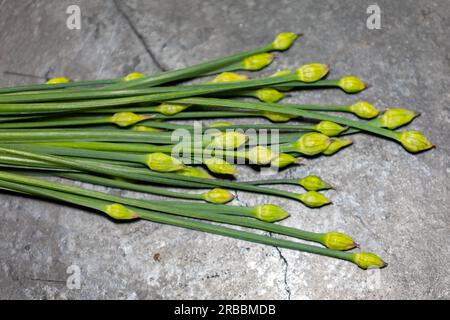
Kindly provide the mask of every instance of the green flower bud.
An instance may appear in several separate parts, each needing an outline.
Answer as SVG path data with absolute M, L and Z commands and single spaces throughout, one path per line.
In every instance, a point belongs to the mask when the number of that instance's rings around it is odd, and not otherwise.
M 328 66 L 324 64 L 315 63 L 313 64 L 308 64 L 304 65 L 297 69 L 297 77 L 299 81 L 306 82 L 308 83 L 317 81 L 321 79 L 327 74 L 329 70 Z
M 308 192 L 301 194 L 298 195 L 299 200 L 306 205 L 310 207 L 315 208 L 323 206 L 330 203 L 329 199 L 320 193 L 315 191 L 308 191 Z
M 421 132 L 417 131 L 407 131 L 403 132 L 398 132 L 398 140 L 402 144 L 404 148 L 410 152 L 415 153 L 430 149 L 434 147 L 434 146 Z
M 139 215 L 133 211 L 120 204 L 116 203 L 115 203 L 105 207 L 104 212 L 112 218 L 118 220 L 129 220 L 139 218 Z
M 179 160 L 171 156 L 164 153 L 157 152 L 146 155 L 145 160 L 146 165 L 153 171 L 162 172 L 172 172 L 184 169 L 185 165 Z
M 117 112 L 119 113 L 115 113 L 110 119 L 110 122 L 115 124 L 121 127 L 126 127 L 147 119 L 148 119 L 152 116 L 144 115 L 139 115 L 132 112 Z
M 345 251 L 350 250 L 358 246 L 354 241 L 353 239 L 346 235 L 338 232 L 331 232 L 323 234 L 321 243 L 327 247 L 327 248 L 341 251 Z
M 362 252 L 358 253 L 354 253 L 352 259 L 353 262 L 363 269 L 374 268 L 383 268 L 387 266 L 387 262 L 386 264 L 381 258 L 376 255 L 372 253 L 366 252 Z
M 200 168 L 192 167 L 184 167 L 184 168 L 174 173 L 185 176 L 196 177 L 210 179 L 214 179 L 214 177 L 204 170 Z
M 274 153 L 269 149 L 265 147 L 261 146 L 257 146 L 252 148 L 247 152 L 246 157 L 251 163 L 259 165 L 265 165 L 270 163 L 276 156 L 276 154 Z
M 228 191 L 224 189 L 219 188 L 215 188 L 203 194 L 203 197 L 205 201 L 216 204 L 224 204 L 229 202 L 233 200 L 234 199 L 234 195 Z
M 348 93 L 357 93 L 365 89 L 366 87 L 365 83 L 361 81 L 358 77 L 351 75 L 343 77 L 339 80 L 338 81 L 338 86 L 343 90 Z
M 268 53 L 261 53 L 245 58 L 242 62 L 242 67 L 244 70 L 251 71 L 256 71 L 261 69 L 265 67 L 271 63 L 273 61 L 274 57 L 272 54 Z
M 217 122 L 210 124 L 208 127 L 214 128 L 219 127 L 225 127 L 232 126 L 232 124 L 228 122 Z
M 272 43 L 272 46 L 273 50 L 277 50 L 282 51 L 286 50 L 291 47 L 291 46 L 298 36 L 296 33 L 290 32 L 285 32 L 278 34 L 275 39 Z
M 263 111 L 261 114 L 268 119 L 273 122 L 286 122 L 290 120 L 291 119 L 296 118 L 299 116 L 286 114 L 281 113 L 277 113 L 273 112 Z
M 169 116 L 177 114 L 183 111 L 189 107 L 189 105 L 182 104 L 166 103 L 165 102 L 156 107 L 156 111 L 161 113 L 162 114 Z
M 349 107 L 349 111 L 357 115 L 358 117 L 368 119 L 375 117 L 379 114 L 378 110 L 370 103 L 366 101 L 361 101 L 354 104 Z
M 310 175 L 298 180 L 298 184 L 308 191 L 316 191 L 329 189 L 333 188 L 329 184 L 317 176 L 313 175 Z
M 203 163 L 207 166 L 210 171 L 214 173 L 221 174 L 233 175 L 237 173 L 237 170 L 229 163 L 222 159 L 218 158 L 205 158 L 204 160 L 203 158 Z
M 402 126 L 412 121 L 418 114 L 412 111 L 407 109 L 397 108 L 393 108 L 387 110 L 378 120 L 381 127 L 384 127 L 392 130 Z
M 239 74 L 232 72 L 223 72 L 218 75 L 212 80 L 207 83 L 219 83 L 228 82 L 239 81 L 248 80 L 249 78 L 248 76 Z
M 247 142 L 248 138 L 245 134 L 235 131 L 228 131 L 226 132 L 222 132 L 215 136 L 213 140 L 208 147 L 209 148 L 224 150 L 233 150 L 238 148 Z
M 289 217 L 289 213 L 288 213 L 284 210 L 278 206 L 270 204 L 265 204 L 267 205 L 258 206 L 254 208 L 253 212 L 256 218 L 263 221 L 268 222 L 274 222 L 282 220 L 288 217 Z
M 264 102 L 273 103 L 277 102 L 283 98 L 286 95 L 277 90 L 272 88 L 262 88 L 254 91 L 254 96 L 259 99 L 259 100 Z
M 332 140 L 331 144 L 329 145 L 327 149 L 323 151 L 323 154 L 326 155 L 331 155 L 337 152 L 341 149 L 352 144 L 353 142 L 352 140 L 344 138 L 344 139 L 335 138 L 331 138 Z
M 130 73 L 124 77 L 123 76 L 122 81 L 130 81 L 145 77 L 145 75 L 141 73 L 137 72 L 134 72 Z
M 270 165 L 273 167 L 279 168 L 283 168 L 290 165 L 295 163 L 298 164 L 301 162 L 300 159 L 297 158 L 289 154 L 285 153 L 282 153 L 278 155 L 270 162 Z
M 155 128 L 146 126 L 138 125 L 134 125 L 131 129 L 132 131 L 147 132 L 161 132 L 162 130 L 158 128 Z
M 319 132 L 328 136 L 335 136 L 340 134 L 346 130 L 347 130 L 347 127 L 344 127 L 336 123 L 329 121 L 324 120 L 326 121 L 321 121 L 317 124 L 314 127 L 315 130 Z
M 312 133 L 307 133 L 300 137 L 297 141 L 293 143 L 293 149 L 297 152 L 307 155 L 312 156 L 320 153 L 326 150 L 332 141 L 329 137 L 321 133 L 311 132 Z
M 71 80 L 65 77 L 55 77 L 50 79 L 45 83 L 50 84 L 60 84 L 67 83 L 71 82 Z

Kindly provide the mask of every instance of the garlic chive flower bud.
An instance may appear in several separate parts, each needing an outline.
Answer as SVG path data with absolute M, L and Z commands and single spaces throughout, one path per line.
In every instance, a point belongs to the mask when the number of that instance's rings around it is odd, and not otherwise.
M 261 53 L 246 58 L 242 60 L 242 69 L 249 71 L 256 71 L 261 69 L 265 67 L 270 64 L 273 60 L 274 58 L 273 54 L 267 53 Z
M 329 70 L 328 66 L 324 64 L 315 63 L 313 64 L 308 64 L 304 65 L 297 69 L 297 76 L 298 80 L 304 82 L 308 83 L 317 81 L 321 79 L 327 74 Z
M 262 88 L 253 91 L 254 96 L 261 101 L 270 103 L 274 103 L 279 101 L 280 100 L 285 97 L 285 94 L 284 94 L 277 90 L 272 88 Z
M 189 105 L 182 104 L 166 103 L 165 102 L 156 107 L 156 111 L 161 113 L 162 114 L 169 116 L 177 114 L 183 111 L 189 107 Z
M 332 186 L 317 176 L 314 175 L 310 175 L 298 180 L 298 184 L 308 191 L 316 191 L 330 189 L 332 188 Z
M 233 131 L 226 132 L 222 132 L 215 136 L 212 141 L 207 148 L 211 148 L 223 150 L 233 150 L 238 148 L 247 142 L 248 138 L 245 134 L 239 132 Z
M 336 232 L 331 232 L 323 234 L 321 241 L 321 243 L 325 246 L 330 249 L 342 251 L 345 251 L 350 250 L 358 246 L 351 237 L 348 236 L 342 233 Z
M 403 146 L 407 150 L 412 153 L 416 153 L 433 148 L 434 146 L 421 132 L 417 131 L 406 131 L 397 133 L 398 138 L 397 139 Z
M 203 158 L 203 163 L 207 166 L 210 171 L 214 173 L 219 174 L 233 175 L 237 173 L 237 171 L 231 164 L 224 160 L 219 158 L 205 158 L 204 160 Z
M 349 111 L 361 118 L 368 119 L 370 119 L 376 117 L 379 113 L 377 109 L 370 103 L 366 101 L 361 101 L 349 106 Z
M 185 176 L 196 177 L 210 179 L 214 179 L 214 177 L 204 170 L 200 168 L 192 167 L 186 167 L 174 173 Z
M 134 72 L 130 73 L 124 77 L 123 76 L 122 81 L 130 81 L 145 77 L 145 75 L 141 73 L 137 72 Z
M 294 118 L 296 118 L 299 116 L 286 114 L 280 113 L 271 112 L 267 111 L 265 111 L 261 113 L 263 116 L 273 122 L 286 122 Z
M 296 164 L 300 163 L 300 159 L 296 158 L 293 156 L 289 154 L 285 153 L 282 153 L 278 155 L 270 162 L 270 165 L 273 167 L 279 168 L 283 168 L 292 164 L 296 163 Z
M 397 108 L 392 108 L 383 113 L 383 115 L 377 120 L 381 127 L 384 127 L 392 130 L 402 126 L 412 121 L 418 114 L 412 111 L 407 109 Z
M 331 155 L 337 152 L 341 149 L 352 144 L 354 142 L 351 140 L 346 138 L 342 139 L 336 138 L 331 138 L 332 140 L 331 144 L 323 152 L 324 155 Z
M 146 155 L 145 160 L 146 165 L 153 171 L 162 172 L 172 172 L 184 169 L 185 165 L 179 160 L 169 155 L 160 152 L 157 152 Z
M 276 154 L 274 153 L 269 149 L 265 147 L 261 146 L 257 146 L 252 148 L 247 152 L 246 156 L 249 161 L 254 164 L 263 165 L 269 164 L 276 156 Z
M 238 81 L 242 81 L 247 80 L 250 78 L 248 76 L 239 74 L 232 72 L 222 72 L 213 79 L 207 83 L 220 83 Z
M 331 121 L 323 120 L 325 121 L 320 121 L 319 123 L 314 126 L 314 129 L 319 132 L 328 136 L 335 136 L 340 134 L 346 130 L 347 130 L 347 127 L 344 127 L 338 124 Z
M 131 129 L 132 131 L 147 132 L 161 132 L 162 130 L 158 128 L 155 128 L 146 126 L 138 125 L 134 125 Z
M 308 206 L 314 208 L 320 207 L 330 203 L 329 199 L 320 193 L 315 191 L 308 191 L 308 192 L 301 194 L 298 195 L 298 199 L 303 203 Z
M 137 214 L 133 211 L 120 204 L 116 203 L 115 203 L 105 207 L 104 212 L 112 218 L 118 220 L 129 220 L 139 218 L 139 215 Z
M 110 118 L 110 122 L 115 124 L 121 127 L 127 127 L 149 118 L 149 116 L 145 115 L 139 115 L 132 112 L 119 112 L 115 114 Z
M 358 77 L 351 75 L 342 78 L 338 80 L 338 85 L 341 89 L 347 93 L 357 93 L 365 89 L 366 87 L 365 83 L 361 81 Z
M 354 253 L 351 260 L 361 268 L 363 269 L 374 268 L 383 268 L 387 266 L 387 265 L 381 258 L 376 255 L 372 253 L 366 252 L 362 252 L 358 253 Z
M 268 222 L 274 222 L 282 220 L 288 217 L 289 217 L 289 213 L 288 213 L 284 210 L 278 206 L 270 204 L 265 204 L 267 205 L 258 206 L 254 208 L 253 212 L 256 218 L 263 221 Z
M 320 133 L 313 132 L 302 135 L 292 146 L 294 150 L 303 154 L 311 156 L 316 155 L 326 150 L 332 141 L 329 137 Z
M 62 84 L 71 82 L 71 80 L 65 77 L 55 77 L 50 79 L 45 83 L 50 84 Z
M 282 51 L 286 50 L 292 46 L 293 42 L 297 39 L 298 35 L 296 33 L 290 32 L 284 32 L 279 34 L 278 34 L 275 39 L 272 43 L 272 46 L 273 50 L 277 50 Z
M 224 189 L 219 188 L 215 188 L 211 190 L 202 194 L 203 197 L 205 201 L 216 204 L 224 204 L 229 202 L 233 200 L 234 199 L 234 195 L 228 191 Z

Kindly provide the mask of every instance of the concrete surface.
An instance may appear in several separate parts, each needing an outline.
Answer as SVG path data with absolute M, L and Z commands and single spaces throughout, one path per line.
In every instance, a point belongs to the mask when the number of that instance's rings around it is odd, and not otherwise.
M 294 48 L 277 59 L 267 72 L 315 61 L 327 62 L 332 66 L 331 78 L 354 72 L 373 86 L 359 96 L 350 96 L 336 90 L 303 92 L 294 95 L 289 101 L 319 103 L 349 103 L 358 99 L 367 99 L 381 108 L 400 106 L 420 111 L 422 115 L 409 127 L 424 131 L 439 148 L 419 155 L 408 154 L 397 144 L 370 136 L 358 135 L 353 146 L 330 158 L 319 158 L 308 162 L 306 166 L 286 170 L 281 174 L 287 177 L 299 177 L 309 173 L 319 174 L 338 188 L 327 193 L 335 205 L 312 211 L 292 201 L 275 198 L 269 200 L 284 207 L 293 214 L 284 224 L 315 231 L 340 230 L 352 235 L 362 244 L 362 249 L 377 252 L 391 264 L 383 271 L 362 271 L 350 263 L 149 223 L 115 224 L 99 216 L 82 210 L 6 194 L 0 195 L 0 297 L 6 299 L 20 298 L 29 299 L 115 298 L 124 299 L 212 299 L 361 299 L 370 298 L 401 299 L 432 298 L 450 298 L 450 182 L 450 131 L 450 53 L 450 4 L 447 0 L 419 1 L 376 1 L 381 9 L 381 30 L 366 29 L 367 7 L 374 1 L 359 0 L 346 1 L 191 1 L 162 0 L 142 1 L 48 1 L 2 0 L 0 4 L 0 85 L 40 82 L 51 76 L 64 75 L 74 79 L 118 77 L 132 71 L 156 72 L 160 69 L 173 69 L 266 43 L 279 31 L 292 30 L 306 34 Z M 82 29 L 78 31 L 66 29 L 66 7 L 71 4 L 81 5 Z M 249 205 L 264 202 L 269 198 L 238 192 L 238 202 Z M 76 268 L 80 269 L 80 290 L 67 285 L 68 277 Z M 241 176 L 254 175 L 249 168 Z

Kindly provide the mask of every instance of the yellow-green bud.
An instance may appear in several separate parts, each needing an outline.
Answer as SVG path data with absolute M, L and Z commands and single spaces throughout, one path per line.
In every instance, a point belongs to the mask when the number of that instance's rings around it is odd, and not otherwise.
M 277 155 L 267 148 L 262 146 L 256 146 L 252 148 L 247 152 L 246 156 L 249 161 L 254 164 L 263 165 L 269 164 Z
M 112 218 L 118 220 L 129 220 L 139 218 L 139 215 L 135 212 L 118 203 L 113 203 L 115 204 L 108 205 L 104 210 L 104 212 Z
M 329 184 L 317 176 L 313 175 L 310 175 L 298 180 L 298 184 L 308 191 L 316 191 L 329 189 L 333 188 Z
M 132 125 L 133 125 L 139 122 L 150 118 L 152 116 L 144 115 L 139 115 L 132 112 L 117 112 L 119 113 L 115 113 L 110 119 L 110 122 L 115 124 L 121 127 L 126 127 Z
M 366 101 L 361 101 L 354 104 L 349 107 L 349 111 L 357 115 L 358 117 L 368 119 L 375 117 L 379 114 L 378 110 L 370 103 Z
M 273 122 L 286 122 L 290 120 L 291 119 L 296 118 L 299 116 L 280 113 L 278 113 L 265 111 L 261 113 L 263 114 L 262 115 L 268 119 Z
M 318 192 L 314 191 L 308 191 L 308 192 L 301 194 L 298 195 L 299 200 L 306 205 L 310 207 L 315 208 L 323 206 L 330 203 L 329 199 L 322 194 Z
M 137 72 L 134 72 L 130 73 L 124 77 L 123 76 L 122 81 L 130 81 L 145 77 L 145 75 L 141 73 Z
M 185 165 L 179 160 L 169 155 L 160 152 L 157 152 L 146 155 L 145 160 L 146 165 L 153 171 L 162 172 L 172 172 L 184 169 Z
M 273 50 L 277 50 L 282 51 L 286 50 L 291 47 L 291 46 L 298 36 L 296 33 L 290 32 L 285 32 L 278 34 L 275 39 L 272 43 L 272 46 Z
M 338 86 L 343 90 L 348 93 L 357 93 L 365 89 L 366 87 L 365 83 L 361 81 L 358 77 L 351 75 L 342 78 L 338 80 Z
M 381 258 L 376 255 L 372 253 L 366 252 L 362 252 L 358 253 L 354 253 L 352 259 L 353 262 L 363 269 L 374 268 L 383 268 L 387 266 L 387 262 L 386 264 Z
M 222 159 L 218 158 L 205 158 L 204 160 L 203 158 L 203 163 L 207 166 L 210 171 L 214 173 L 221 174 L 233 175 L 237 173 L 237 170 L 229 163 Z
M 254 208 L 254 214 L 257 219 L 267 222 L 274 222 L 282 220 L 288 217 L 289 217 L 289 213 L 288 213 L 284 210 L 278 206 L 270 204 L 265 204 L 267 205 L 258 206 Z
M 393 108 L 387 110 L 378 120 L 381 127 L 384 127 L 392 130 L 402 126 L 412 121 L 418 114 L 412 111 L 407 109 L 397 108 Z
M 207 127 L 215 128 L 218 127 L 226 127 L 234 125 L 228 122 L 216 122 L 211 124 Z
M 248 76 L 239 74 L 232 72 L 223 72 L 218 75 L 212 80 L 209 82 L 207 83 L 219 83 L 228 82 L 239 81 L 248 80 L 249 78 Z
M 168 116 L 177 114 L 183 111 L 189 107 L 189 105 L 182 104 L 166 103 L 161 103 L 160 105 L 156 107 L 156 111 Z
M 298 139 L 293 145 L 294 150 L 303 154 L 311 156 L 318 154 L 326 150 L 332 141 L 329 137 L 323 134 L 315 132 L 311 132 L 305 134 Z
M 342 139 L 336 138 L 331 138 L 332 140 L 331 144 L 329 145 L 327 149 L 323 151 L 323 154 L 326 155 L 331 155 L 337 152 L 341 149 L 352 144 L 354 142 L 351 140 L 346 138 Z
M 174 173 L 185 176 L 196 177 L 210 179 L 214 179 L 214 177 L 204 170 L 200 168 L 192 167 L 186 167 Z
M 298 80 L 304 82 L 308 83 L 317 81 L 321 79 L 327 74 L 329 70 L 328 66 L 324 64 L 315 63 L 313 64 L 308 64 L 304 65 L 297 69 L 297 76 Z
M 228 191 L 224 189 L 219 188 L 215 188 L 207 192 L 202 195 L 205 201 L 216 204 L 224 204 L 229 202 L 233 200 L 234 199 L 234 195 Z
M 325 246 L 330 249 L 342 251 L 345 251 L 350 250 L 358 246 L 358 245 L 353 239 L 346 235 L 342 233 L 336 232 L 331 232 L 323 234 L 321 243 Z
M 245 134 L 235 131 L 229 131 L 225 132 L 222 132 L 216 135 L 208 147 L 209 148 L 224 150 L 233 150 L 238 148 L 247 142 L 248 138 Z
M 146 126 L 138 125 L 134 125 L 131 129 L 132 131 L 147 132 L 161 132 L 162 130 L 158 128 L 155 128 Z
M 274 57 L 272 54 L 268 53 L 260 53 L 243 59 L 242 64 L 242 68 L 245 70 L 252 71 L 256 71 L 261 69 L 265 67 L 271 63 L 273 61 Z
M 50 84 L 60 84 L 67 83 L 71 82 L 71 80 L 65 77 L 55 77 L 50 79 L 45 83 Z
M 417 131 L 406 131 L 398 133 L 398 141 L 400 141 L 404 148 L 410 152 L 415 153 L 430 149 L 434 147 L 434 146 L 421 132 Z
M 319 132 L 328 136 L 334 136 L 338 135 L 344 131 L 347 130 L 347 127 L 344 127 L 338 124 L 331 121 L 328 121 L 324 120 L 326 121 L 321 121 L 317 124 L 314 127 L 315 130 Z
M 254 96 L 259 99 L 259 100 L 264 102 L 273 103 L 277 102 L 286 96 L 284 94 L 277 90 L 272 88 L 262 88 L 254 91 Z
M 270 163 L 272 167 L 281 168 L 283 168 L 290 165 L 295 163 L 298 164 L 300 163 L 300 159 L 297 158 L 289 154 L 285 153 L 281 153 L 273 159 Z

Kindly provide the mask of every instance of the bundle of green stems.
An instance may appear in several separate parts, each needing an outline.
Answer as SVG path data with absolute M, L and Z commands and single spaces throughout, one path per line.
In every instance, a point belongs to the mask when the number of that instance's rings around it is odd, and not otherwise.
M 247 164 L 270 168 L 276 172 L 283 168 L 308 162 L 309 157 L 330 156 L 353 143 L 347 136 L 362 132 L 397 142 L 413 154 L 434 147 L 419 131 L 395 131 L 413 120 L 418 114 L 410 110 L 398 108 L 389 109 L 381 113 L 368 101 L 353 101 L 345 105 L 280 103 L 288 91 L 292 94 L 299 90 L 336 88 L 348 93 L 356 93 L 365 89 L 365 83 L 353 75 L 325 80 L 329 70 L 327 65 L 319 63 L 305 64 L 294 70 L 283 70 L 267 77 L 253 78 L 235 71 L 258 71 L 273 62 L 272 51 L 288 50 L 299 35 L 289 32 L 278 34 L 271 43 L 255 49 L 176 70 L 150 75 L 135 72 L 117 79 L 72 81 L 64 77 L 52 78 L 48 83 L 0 88 L 0 188 L 7 191 L 93 209 L 119 220 L 141 219 L 253 242 L 321 255 L 352 262 L 364 269 L 372 267 L 382 268 L 387 264 L 372 252 L 350 251 L 358 246 L 352 238 L 340 232 L 314 233 L 276 223 L 289 217 L 289 213 L 279 206 L 269 203 L 248 207 L 229 204 L 234 198 L 233 190 L 293 199 L 313 209 L 332 203 L 321 191 L 331 189 L 331 185 L 313 174 L 295 179 L 274 178 L 245 181 L 235 180 L 236 167 Z M 117 196 L 71 185 L 68 181 L 76 181 L 161 196 L 168 200 L 142 200 Z M 305 190 L 299 193 L 266 186 L 279 184 L 299 186 Z M 233 122 L 233 118 L 253 118 L 257 123 Z M 282 235 L 289 238 L 272 237 L 264 232 Z M 192 190 L 174 191 L 167 187 Z M 64 179 L 57 183 L 48 177 Z M 193 79 L 200 80 L 193 83 L 184 81 Z

